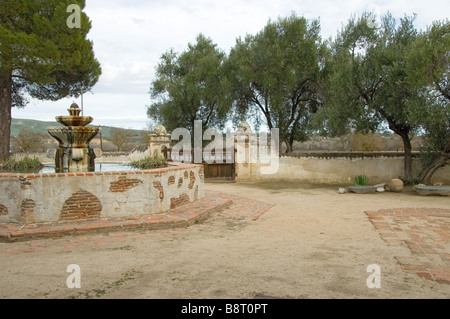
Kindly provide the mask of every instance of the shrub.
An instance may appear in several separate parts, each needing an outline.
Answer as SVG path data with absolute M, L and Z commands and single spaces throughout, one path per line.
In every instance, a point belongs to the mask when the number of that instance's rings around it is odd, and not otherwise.
M 11 159 L 0 163 L 0 169 L 5 171 L 18 172 L 24 172 L 24 173 L 28 172 L 30 173 L 39 171 L 43 166 L 43 164 L 38 160 L 40 159 L 36 158 L 24 157 L 23 159 L 18 161 L 16 160 Z
M 167 161 L 167 160 L 164 156 L 157 154 L 155 154 L 151 157 L 147 157 L 143 159 L 131 162 L 130 165 L 135 168 L 142 169 L 150 169 L 155 168 L 166 167 L 168 166 Z
M 421 179 L 416 177 L 410 177 L 409 179 L 404 177 L 399 177 L 399 179 L 403 182 L 405 186 L 411 186 L 415 185 L 420 184 L 422 183 Z
M 363 175 L 359 175 L 354 177 L 353 182 L 355 186 L 365 186 L 369 185 L 369 180 L 367 176 Z
M 386 148 L 385 140 L 381 135 L 373 133 L 355 133 L 348 136 L 350 141 L 349 146 L 351 150 L 356 151 L 363 151 L 367 152 L 374 151 L 381 151 Z

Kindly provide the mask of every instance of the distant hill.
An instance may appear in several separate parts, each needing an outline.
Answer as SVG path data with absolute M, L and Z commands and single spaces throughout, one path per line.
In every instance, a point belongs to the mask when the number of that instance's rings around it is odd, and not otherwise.
M 26 128 L 35 131 L 39 132 L 48 133 L 47 128 L 51 126 L 60 126 L 62 125 L 55 121 L 43 121 L 27 119 L 14 119 L 13 117 L 11 127 L 11 136 L 17 136 L 22 129 Z M 111 130 L 116 128 L 109 126 L 101 126 L 101 129 L 103 138 L 107 139 L 110 135 Z M 143 131 L 141 130 L 135 130 L 127 129 L 127 131 L 133 131 L 133 140 L 138 139 L 140 135 Z M 92 125 L 87 125 L 90 126 Z

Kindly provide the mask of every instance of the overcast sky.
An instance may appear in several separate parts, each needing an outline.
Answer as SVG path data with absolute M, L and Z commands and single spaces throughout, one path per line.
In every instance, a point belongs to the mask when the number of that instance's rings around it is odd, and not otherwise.
M 171 48 L 180 53 L 187 48 L 188 43 L 194 43 L 197 35 L 202 32 L 227 53 L 234 45 L 237 37 L 243 37 L 247 34 L 254 34 L 262 30 L 269 20 L 288 16 L 293 12 L 308 19 L 320 18 L 323 39 L 336 36 L 337 31 L 354 14 L 359 15 L 365 10 L 373 11 L 379 16 L 389 11 L 397 18 L 417 13 L 416 28 L 423 29 L 434 21 L 447 19 L 450 8 L 449 0 L 402 0 L 398 1 L 378 0 L 374 1 L 344 0 L 334 1 L 326 0 L 195 0 L 87 0 L 84 11 L 92 22 L 92 28 L 88 36 L 94 43 L 95 54 L 102 66 L 102 75 L 92 91 L 83 95 L 84 114 L 94 117 L 93 124 L 139 129 L 144 128 L 149 120 L 146 115 L 146 106 L 151 103 L 149 92 L 150 84 L 154 78 L 155 68 L 162 54 Z M 51 121 L 58 115 L 68 115 L 66 110 L 73 101 L 81 105 L 81 99 L 68 98 L 55 102 L 33 100 L 23 109 L 13 108 L 12 117 Z

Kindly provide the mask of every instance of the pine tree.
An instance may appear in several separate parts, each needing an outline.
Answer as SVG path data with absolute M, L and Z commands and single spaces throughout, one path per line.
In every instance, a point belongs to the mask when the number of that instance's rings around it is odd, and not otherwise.
M 86 38 L 92 24 L 86 14 L 82 11 L 85 6 L 85 0 L 27 0 L 23 1 L 3 0 L 0 9 L 0 161 L 7 159 L 9 153 L 11 118 L 11 107 L 25 107 L 29 97 L 41 100 L 50 100 L 54 101 L 69 96 L 76 96 L 91 89 L 98 80 L 101 73 L 100 65 L 94 55 L 92 41 Z

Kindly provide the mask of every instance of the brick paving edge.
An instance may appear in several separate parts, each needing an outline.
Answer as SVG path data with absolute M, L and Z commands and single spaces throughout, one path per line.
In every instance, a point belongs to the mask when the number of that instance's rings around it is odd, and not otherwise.
M 116 219 L 108 219 L 113 223 L 96 225 L 84 224 L 86 220 L 64 224 L 64 227 L 45 227 L 49 224 L 43 224 L 33 229 L 20 229 L 16 231 L 0 231 L 0 242 L 9 242 L 26 241 L 35 239 L 50 238 L 69 236 L 83 235 L 93 233 L 107 233 L 117 231 L 140 230 L 154 230 L 180 228 L 187 227 L 194 224 L 201 223 L 208 219 L 212 214 L 219 211 L 230 207 L 234 202 L 229 199 L 221 199 L 215 204 L 207 208 L 196 208 L 197 202 L 191 203 L 193 207 L 192 210 L 198 210 L 192 216 L 187 218 L 179 216 L 176 212 L 184 212 L 190 210 L 190 204 L 178 208 L 164 213 L 168 217 L 157 220 Z M 44 225 L 41 229 L 38 227 Z

